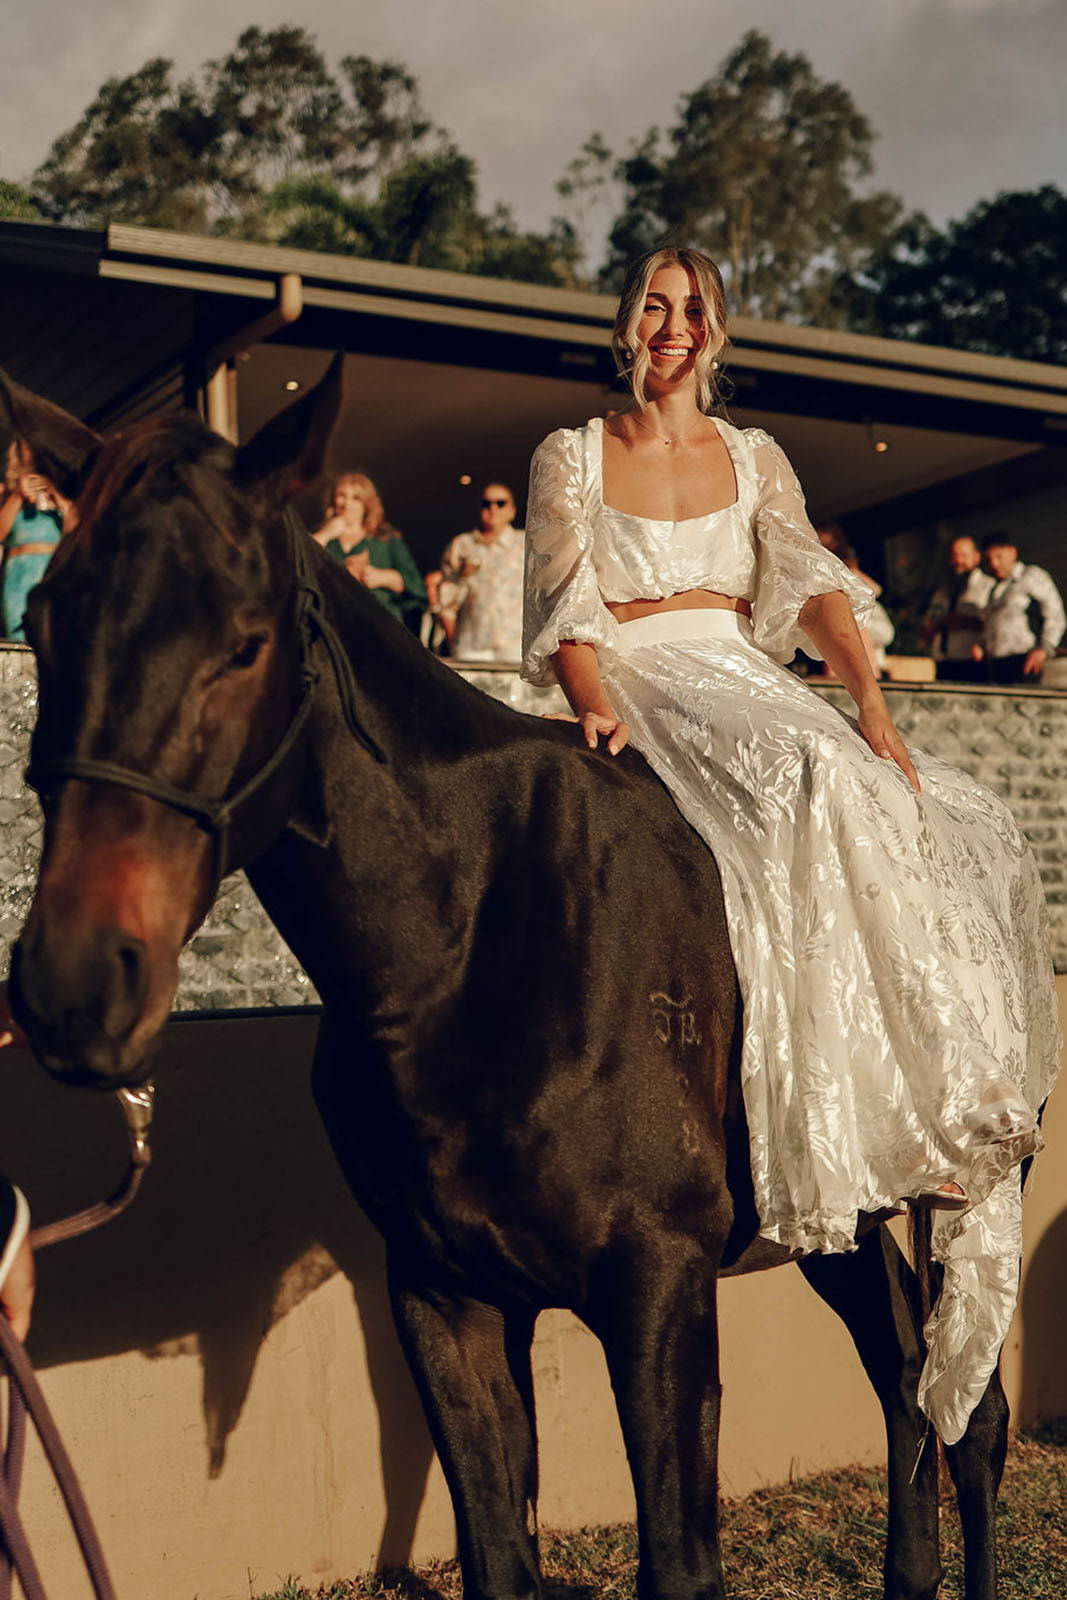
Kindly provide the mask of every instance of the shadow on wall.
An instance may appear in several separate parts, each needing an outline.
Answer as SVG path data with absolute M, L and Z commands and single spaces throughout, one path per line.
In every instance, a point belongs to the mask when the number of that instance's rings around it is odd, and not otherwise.
M 340 1268 L 351 1282 L 365 1340 L 369 1378 L 378 1412 L 382 1478 L 387 1510 L 379 1551 L 380 1565 L 403 1565 L 409 1558 L 433 1452 L 422 1411 L 394 1332 L 385 1283 L 383 1245 L 344 1185 L 314 1108 L 308 1080 L 318 1018 L 299 1016 L 178 1021 L 169 1025 L 158 1053 L 153 1163 L 132 1209 L 93 1235 L 54 1247 L 38 1257 L 39 1297 L 30 1351 L 39 1369 L 136 1350 L 155 1358 L 198 1352 L 209 1475 L 222 1473 L 228 1439 L 241 1415 L 261 1345 L 275 1322 Z M 112 1191 L 126 1161 L 121 1117 L 110 1095 L 58 1087 L 22 1051 L 4 1051 L 4 1109 L 0 1140 L 0 1167 L 26 1191 L 37 1222 L 68 1214 Z
M 1064 1286 L 1067 1282 L 1067 1212 L 1065 1208 L 1045 1230 L 1027 1265 L 1021 1295 L 1023 1336 L 1022 1371 L 1018 1419 L 1024 1426 L 1067 1416 L 1067 1362 L 1064 1358 Z

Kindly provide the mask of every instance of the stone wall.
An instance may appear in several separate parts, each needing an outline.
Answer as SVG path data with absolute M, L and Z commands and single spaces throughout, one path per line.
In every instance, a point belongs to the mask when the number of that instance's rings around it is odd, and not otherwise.
M 1049 903 L 1057 969 L 1067 972 L 1067 693 L 1038 690 L 1000 691 L 925 685 L 889 686 L 886 691 L 894 717 L 906 739 L 965 769 L 1004 797 L 1036 851 Z M 184 954 L 176 1010 L 215 1011 L 302 1006 L 318 1002 L 313 987 L 266 917 L 243 874 L 226 878 L 212 912 Z M 23 782 L 36 701 L 33 655 L 25 647 L 5 646 L 0 651 L 0 970 L 7 971 L 7 952 L 27 913 L 34 881 L 40 842 L 40 820 L 36 799 Z M 513 672 L 471 666 L 463 674 L 488 693 L 521 711 L 537 713 L 565 708 L 558 693 L 532 690 Z M 844 690 L 829 688 L 818 691 L 845 708 L 852 704 Z

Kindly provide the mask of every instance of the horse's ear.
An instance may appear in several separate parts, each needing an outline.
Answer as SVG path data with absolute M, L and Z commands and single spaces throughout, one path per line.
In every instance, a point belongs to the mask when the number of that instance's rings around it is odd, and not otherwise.
M 60 407 L 34 394 L 0 371 L 0 410 L 16 437 L 26 443 L 32 452 L 36 470 L 67 498 L 73 498 L 83 482 L 87 465 L 101 445 L 100 436 Z
M 238 449 L 234 469 L 235 480 L 243 487 L 262 490 L 282 502 L 308 487 L 323 472 L 328 444 L 341 411 L 343 396 L 343 353 L 339 352 L 318 384 L 300 400 L 266 423 L 248 443 Z

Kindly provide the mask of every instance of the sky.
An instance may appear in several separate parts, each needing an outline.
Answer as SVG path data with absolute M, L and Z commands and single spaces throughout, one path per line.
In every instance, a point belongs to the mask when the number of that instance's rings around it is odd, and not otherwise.
M 819 76 L 843 83 L 877 132 L 875 182 L 942 223 L 1002 189 L 1067 183 L 1067 0 L 669 0 L 300 0 L 38 0 L 13 8 L 0 61 L 0 176 L 23 181 L 43 158 L 52 139 L 75 121 L 106 77 L 133 72 L 152 56 L 167 56 L 184 73 L 229 50 L 244 26 L 299 23 L 315 35 L 329 61 L 350 53 L 400 60 L 419 78 L 428 112 L 478 164 L 483 205 L 507 200 L 525 227 L 542 227 L 559 208 L 554 183 L 589 134 L 597 129 L 617 152 L 653 124 L 670 125 L 678 98 L 711 76 L 749 27 L 765 31 L 777 47 L 807 54 Z

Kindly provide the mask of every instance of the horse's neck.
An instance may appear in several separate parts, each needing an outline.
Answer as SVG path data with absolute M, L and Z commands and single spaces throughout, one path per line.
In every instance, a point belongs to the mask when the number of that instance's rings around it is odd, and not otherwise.
M 344 993 L 366 1012 L 405 1006 L 440 983 L 441 971 L 461 963 L 494 851 L 491 818 L 513 800 L 507 747 L 526 733 L 519 718 L 472 688 L 406 636 L 372 598 L 329 585 L 329 611 L 352 663 L 359 721 L 385 758 L 380 764 L 350 735 L 333 672 L 324 666 L 310 732 L 311 746 L 305 790 L 288 829 L 250 875 L 272 917 L 326 999 Z

